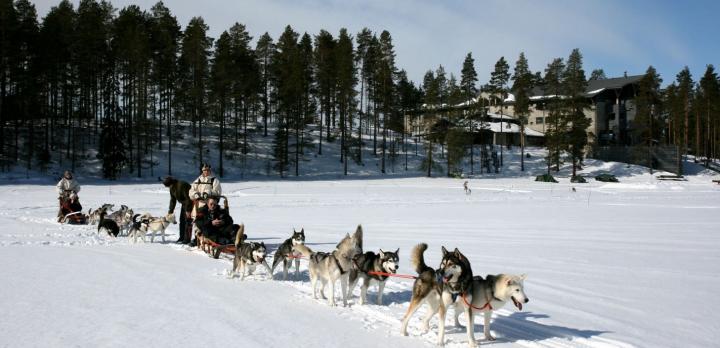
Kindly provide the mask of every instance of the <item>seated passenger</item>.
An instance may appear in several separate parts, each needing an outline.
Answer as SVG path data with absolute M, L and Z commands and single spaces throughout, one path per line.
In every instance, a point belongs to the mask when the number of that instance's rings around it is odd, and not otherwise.
M 226 210 L 219 207 L 217 198 L 211 197 L 207 199 L 207 205 L 199 209 L 195 223 L 197 228 L 200 230 L 203 236 L 219 244 L 232 244 L 236 229 L 233 224 L 233 219 Z

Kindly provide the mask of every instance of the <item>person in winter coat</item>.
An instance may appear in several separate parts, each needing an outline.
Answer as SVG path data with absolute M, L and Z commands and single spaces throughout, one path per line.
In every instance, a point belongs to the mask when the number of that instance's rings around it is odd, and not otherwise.
M 213 197 L 207 199 L 207 205 L 199 209 L 198 217 L 195 221 L 196 225 L 205 237 L 222 244 L 227 244 L 231 238 L 233 229 L 233 220 L 230 216 L 228 211 L 219 207 L 217 200 Z
M 63 176 L 56 186 L 60 208 L 58 212 L 58 221 L 62 222 L 67 213 L 63 213 L 63 204 L 67 207 L 71 206 L 76 207 L 80 205 L 77 195 L 81 188 L 78 182 L 73 177 L 73 173 L 66 169 Z M 74 200 L 70 198 L 74 196 Z M 70 213 L 75 211 L 69 211 Z
M 59 198 L 60 197 L 68 198 L 73 191 L 75 194 L 79 193 L 81 188 L 78 182 L 73 178 L 73 174 L 68 170 L 66 170 L 63 176 L 56 186 Z
M 216 178 L 212 173 L 211 166 L 208 164 L 203 164 L 201 169 L 202 171 L 201 175 L 192 183 L 189 193 L 191 199 L 195 200 L 202 199 L 206 199 L 209 197 L 219 197 L 222 193 L 219 179 Z
M 170 193 L 170 201 L 168 213 L 174 213 L 177 202 L 179 201 L 181 205 L 181 210 L 179 232 L 179 237 L 176 243 L 189 244 L 191 238 L 189 233 L 187 233 L 187 222 L 192 218 L 191 214 L 193 206 L 192 200 L 190 199 L 189 192 L 191 185 L 184 181 L 179 180 L 171 176 L 167 176 L 163 181 L 163 185 L 169 189 Z

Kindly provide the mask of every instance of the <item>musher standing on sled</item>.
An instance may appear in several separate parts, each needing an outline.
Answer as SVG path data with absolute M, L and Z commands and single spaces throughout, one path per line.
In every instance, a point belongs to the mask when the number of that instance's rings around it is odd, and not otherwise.
M 176 243 L 189 244 L 192 237 L 187 232 L 188 220 L 191 219 L 191 215 L 193 206 L 192 200 L 190 199 L 189 192 L 191 185 L 184 181 L 178 180 L 174 177 L 168 176 L 163 181 L 163 185 L 170 189 L 170 201 L 168 213 L 174 213 L 175 208 L 178 201 L 181 203 L 181 208 L 179 232 L 179 237 Z
M 82 207 L 79 202 L 79 199 L 77 195 L 81 188 L 78 182 L 73 178 L 73 174 L 68 170 L 66 170 L 62 178 L 56 186 L 60 208 L 58 212 L 58 222 L 64 222 L 65 216 L 72 212 L 81 211 Z M 66 209 L 62 209 L 64 204 Z M 70 209 L 73 211 L 68 211 Z
M 189 195 L 193 202 L 192 218 L 197 220 L 199 209 L 205 206 L 207 198 L 211 197 L 218 198 L 222 194 L 220 182 L 212 173 L 210 164 L 204 164 L 201 168 L 202 172 L 200 176 L 192 183 L 189 191 Z M 190 245 L 196 245 L 196 240 L 193 240 Z M 196 235 L 199 229 L 195 228 L 195 233 Z

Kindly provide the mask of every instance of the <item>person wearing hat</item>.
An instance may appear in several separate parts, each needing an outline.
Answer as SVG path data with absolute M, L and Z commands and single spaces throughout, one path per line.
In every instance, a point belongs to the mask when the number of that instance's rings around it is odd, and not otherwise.
M 204 207 L 207 199 L 211 197 L 218 198 L 222 193 L 220 182 L 212 173 L 211 166 L 206 163 L 201 166 L 201 175 L 192 183 L 188 194 L 193 201 L 192 219 L 196 219 L 200 208 Z M 194 240 L 190 245 L 195 245 L 196 241 Z M 197 235 L 198 230 L 196 227 L 195 234 Z
M 58 197 L 59 203 L 61 207 L 58 213 L 58 221 L 61 221 L 65 215 L 63 214 L 62 207 L 63 203 L 73 197 L 73 201 L 79 204 L 79 200 L 77 194 L 81 188 L 78 182 L 74 179 L 71 171 L 66 170 L 63 175 L 63 176 L 56 186 Z
M 201 174 L 191 185 L 189 192 L 190 198 L 194 200 L 200 199 L 205 200 L 209 197 L 218 197 L 222 194 L 220 182 L 212 173 L 211 166 L 208 164 L 204 164 L 201 168 Z
M 187 220 L 191 218 L 191 214 L 193 205 L 189 195 L 189 191 L 191 187 L 189 183 L 177 179 L 171 176 L 167 176 L 163 181 L 163 185 L 170 189 L 170 202 L 168 212 L 169 214 L 174 212 L 177 202 L 179 201 L 181 205 L 181 209 L 182 213 L 180 218 L 179 237 L 176 243 L 190 244 L 190 234 L 187 234 Z

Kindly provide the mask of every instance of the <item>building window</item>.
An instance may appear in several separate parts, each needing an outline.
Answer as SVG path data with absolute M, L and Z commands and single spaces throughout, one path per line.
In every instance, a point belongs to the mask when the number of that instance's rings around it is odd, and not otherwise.
M 544 122 L 544 118 L 542 117 L 536 117 L 536 124 L 543 124 Z

